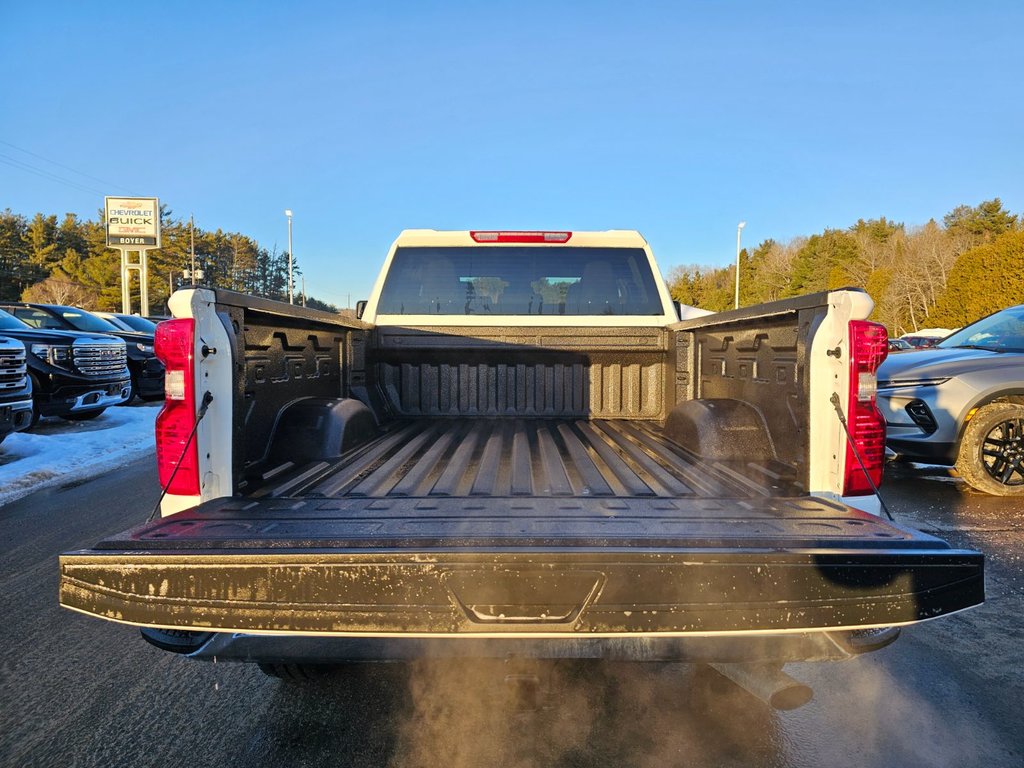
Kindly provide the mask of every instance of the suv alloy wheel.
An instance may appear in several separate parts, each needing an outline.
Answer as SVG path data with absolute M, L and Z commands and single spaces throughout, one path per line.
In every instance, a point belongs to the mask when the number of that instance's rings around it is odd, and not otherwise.
M 965 430 L 956 465 L 957 470 L 967 483 L 976 489 L 990 494 L 1003 496 L 1024 495 L 1024 406 L 1011 403 L 992 403 L 980 409 L 971 420 Z

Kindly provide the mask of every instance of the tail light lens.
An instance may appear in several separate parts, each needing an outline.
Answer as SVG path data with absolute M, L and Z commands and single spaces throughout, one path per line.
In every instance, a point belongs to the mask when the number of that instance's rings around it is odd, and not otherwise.
M 194 373 L 194 319 L 168 319 L 158 324 L 155 334 L 154 352 L 165 366 L 165 402 L 156 420 L 156 448 L 159 482 L 171 495 L 199 495 L 198 449 L 195 439 L 185 448 L 196 422 L 196 411 Z
M 884 418 L 876 405 L 876 372 L 888 353 L 888 336 L 885 327 L 876 323 L 864 321 L 850 321 L 849 326 L 850 360 L 848 412 L 848 425 L 851 441 L 855 445 L 869 476 L 876 486 L 881 482 L 883 472 L 886 434 Z M 843 495 L 851 496 L 872 494 L 873 490 L 850 444 L 847 444 Z

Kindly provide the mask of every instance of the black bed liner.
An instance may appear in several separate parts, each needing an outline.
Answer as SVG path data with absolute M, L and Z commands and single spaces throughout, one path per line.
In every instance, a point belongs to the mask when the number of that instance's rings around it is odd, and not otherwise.
M 337 461 L 300 466 L 273 467 L 263 475 L 264 487 L 248 496 L 353 497 L 389 497 L 610 497 L 717 498 L 746 497 L 793 492 L 792 471 L 782 463 L 746 463 L 741 465 L 701 460 L 668 439 L 656 422 L 619 419 L 462 419 L 423 419 L 394 423 L 384 435 Z

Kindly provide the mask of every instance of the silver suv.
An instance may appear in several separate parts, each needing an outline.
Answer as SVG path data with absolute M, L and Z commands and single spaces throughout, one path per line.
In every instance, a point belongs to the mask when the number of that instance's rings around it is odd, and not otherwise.
M 961 477 L 975 489 L 998 495 L 1024 495 L 1024 304 L 992 314 L 942 340 L 934 347 L 890 356 L 878 370 L 878 404 L 887 420 L 887 446 L 903 459 L 955 466 Z

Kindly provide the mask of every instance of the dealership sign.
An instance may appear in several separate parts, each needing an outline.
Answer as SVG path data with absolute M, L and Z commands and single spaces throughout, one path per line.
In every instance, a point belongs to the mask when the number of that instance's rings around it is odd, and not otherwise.
M 121 251 L 121 271 L 122 313 L 132 314 L 131 274 L 134 270 L 138 275 L 141 315 L 149 315 L 148 284 L 148 267 L 147 250 L 160 248 L 160 208 L 158 198 L 131 198 L 106 196 L 104 211 L 107 247 Z M 133 262 L 128 255 L 132 252 L 137 252 L 138 260 Z
M 142 250 L 160 247 L 160 227 L 159 202 L 157 198 L 139 198 L 105 197 L 105 219 L 107 243 L 108 247 L 126 250 Z

